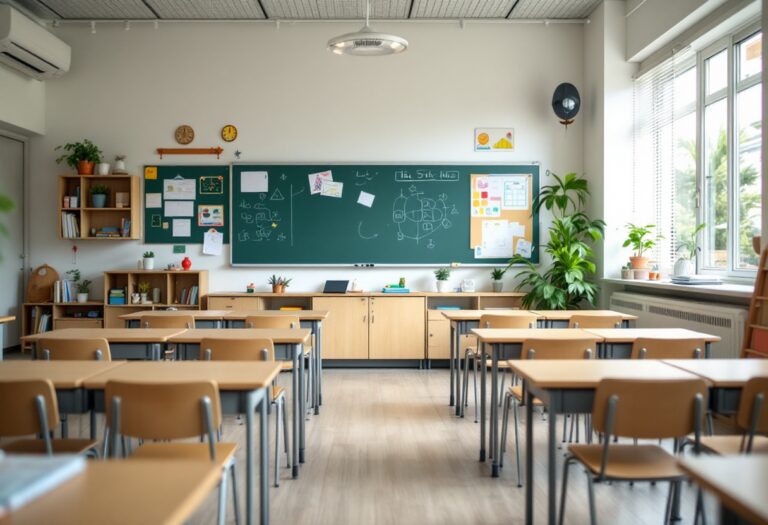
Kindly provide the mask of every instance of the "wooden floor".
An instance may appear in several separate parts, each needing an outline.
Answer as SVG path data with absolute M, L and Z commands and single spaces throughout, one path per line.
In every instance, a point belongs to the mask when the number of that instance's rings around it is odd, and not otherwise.
M 271 517 L 274 524 L 510 524 L 524 523 L 524 488 L 517 488 L 514 478 L 514 463 L 508 452 L 501 478 L 491 479 L 486 465 L 478 462 L 479 430 L 472 418 L 472 406 L 467 411 L 468 419 L 456 419 L 447 403 L 449 374 L 444 370 L 337 370 L 326 370 L 324 377 L 324 402 L 321 414 L 307 420 L 307 462 L 302 466 L 299 480 L 290 479 L 290 470 L 283 469 L 281 488 L 271 488 Z M 597 485 L 596 490 L 599 524 L 661 524 L 668 484 L 653 486 L 646 483 L 633 486 L 627 484 Z M 588 523 L 587 488 L 583 470 L 572 468 L 565 523 L 572 524 Z M 546 523 L 545 467 L 546 426 L 538 415 L 534 423 L 537 450 L 536 523 Z M 193 518 L 192 523 L 215 523 L 216 498 L 213 494 Z M 692 523 L 694 489 L 685 485 L 682 504 L 683 523 Z M 244 432 L 234 419 L 227 419 L 223 439 L 242 443 Z M 709 518 L 714 518 L 714 502 L 708 502 Z M 270 433 L 273 442 L 274 421 L 272 417 Z M 240 469 L 240 495 L 244 488 Z M 231 508 L 228 517 L 234 522 Z

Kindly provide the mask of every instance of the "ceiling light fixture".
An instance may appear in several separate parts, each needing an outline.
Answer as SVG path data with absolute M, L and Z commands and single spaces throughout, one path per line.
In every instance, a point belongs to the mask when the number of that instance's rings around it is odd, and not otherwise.
M 376 32 L 371 28 L 369 23 L 370 7 L 370 0 L 367 3 L 365 25 L 357 32 L 345 34 L 328 40 L 328 49 L 336 54 L 343 55 L 370 56 L 380 56 L 400 53 L 406 51 L 408 47 L 408 41 L 401 37 L 389 34 Z
M 91 32 L 92 34 L 96 34 L 96 23 L 95 21 L 91 21 L 90 24 Z

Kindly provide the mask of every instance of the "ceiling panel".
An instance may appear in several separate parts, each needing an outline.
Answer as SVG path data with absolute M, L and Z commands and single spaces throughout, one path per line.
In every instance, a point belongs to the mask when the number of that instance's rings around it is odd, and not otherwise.
M 505 18 L 514 4 L 516 0 L 414 0 L 411 18 L 432 18 L 437 19 L 441 18 L 456 19 L 485 18 Z
M 364 19 L 366 10 L 365 0 L 261 0 L 269 19 Z M 376 0 L 371 3 L 371 19 L 407 19 L 410 6 L 410 0 Z
M 578 19 L 588 17 L 601 2 L 603 0 L 520 0 L 513 10 L 509 18 L 544 19 Z
M 45 7 L 62 19 L 87 19 L 91 20 L 106 19 L 150 19 L 155 18 L 154 13 L 140 0 L 37 0 L 37 2 Z
M 161 19 L 261 19 L 266 18 L 257 0 L 144 0 Z

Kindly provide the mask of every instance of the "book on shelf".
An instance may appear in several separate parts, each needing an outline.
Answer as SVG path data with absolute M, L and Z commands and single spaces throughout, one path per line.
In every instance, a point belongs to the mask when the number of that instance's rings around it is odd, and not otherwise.
M 65 238 L 78 238 L 80 235 L 79 226 L 76 214 L 69 212 L 62 212 L 62 236 Z
M 129 237 L 130 235 L 131 224 L 131 220 L 124 218 L 121 219 L 120 235 L 123 237 Z

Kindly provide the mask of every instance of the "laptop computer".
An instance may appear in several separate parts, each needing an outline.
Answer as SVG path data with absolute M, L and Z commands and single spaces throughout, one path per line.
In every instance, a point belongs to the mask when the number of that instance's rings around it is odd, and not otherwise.
M 349 280 L 326 280 L 324 288 L 323 293 L 346 293 L 349 284 Z

